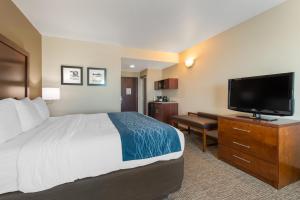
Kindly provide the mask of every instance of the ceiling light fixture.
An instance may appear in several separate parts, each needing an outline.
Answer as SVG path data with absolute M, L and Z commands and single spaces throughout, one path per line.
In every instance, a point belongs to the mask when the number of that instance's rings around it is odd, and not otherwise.
M 135 68 L 135 65 L 131 65 L 128 67 L 132 68 Z

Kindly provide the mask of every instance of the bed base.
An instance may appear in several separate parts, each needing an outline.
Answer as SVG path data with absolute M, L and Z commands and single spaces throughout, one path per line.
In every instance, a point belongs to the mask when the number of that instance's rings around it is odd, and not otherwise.
M 95 177 L 82 179 L 71 183 L 67 183 L 44 191 L 33 193 L 28 193 L 14 192 L 0 195 L 0 200 L 120 200 L 160 200 L 166 197 L 171 193 L 180 189 L 182 183 L 184 171 L 184 160 L 183 157 L 173 160 L 159 162 L 149 165 L 132 169 L 122 170 Z

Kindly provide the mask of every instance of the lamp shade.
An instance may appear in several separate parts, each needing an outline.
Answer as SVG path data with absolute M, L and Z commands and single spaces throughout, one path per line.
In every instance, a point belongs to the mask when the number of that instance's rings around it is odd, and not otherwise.
M 42 98 L 45 100 L 59 100 L 60 98 L 60 88 L 43 88 L 42 91 Z

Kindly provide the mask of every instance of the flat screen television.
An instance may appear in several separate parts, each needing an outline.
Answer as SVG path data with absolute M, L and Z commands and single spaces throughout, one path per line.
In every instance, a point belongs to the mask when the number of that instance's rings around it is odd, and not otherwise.
M 276 74 L 243 78 L 231 79 L 228 82 L 228 109 L 244 112 L 253 113 L 253 117 L 258 118 L 262 115 L 293 116 L 294 110 L 294 73 L 284 73 L 280 74 Z

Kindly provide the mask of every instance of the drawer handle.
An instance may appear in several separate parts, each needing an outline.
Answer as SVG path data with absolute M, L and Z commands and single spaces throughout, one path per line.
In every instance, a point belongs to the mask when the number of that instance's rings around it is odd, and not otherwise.
M 251 163 L 252 162 L 248 160 L 240 157 L 236 155 L 234 155 L 232 156 L 238 159 L 247 163 Z
M 241 129 L 239 128 L 233 127 L 234 130 L 238 130 L 238 131 L 250 133 L 250 130 Z
M 246 145 L 233 141 L 234 144 L 244 147 L 250 149 L 250 146 L 248 145 Z

